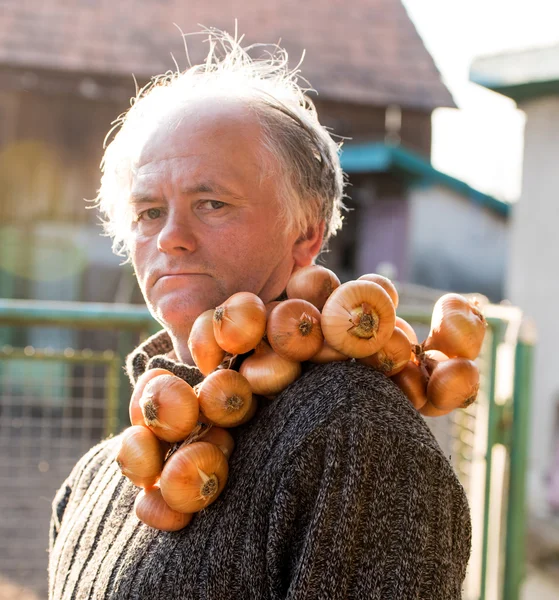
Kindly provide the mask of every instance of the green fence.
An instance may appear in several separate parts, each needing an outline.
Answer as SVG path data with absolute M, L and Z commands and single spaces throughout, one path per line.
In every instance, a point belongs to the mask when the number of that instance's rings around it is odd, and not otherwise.
M 9 328 L 33 328 L 38 326 L 110 333 L 112 348 L 99 350 L 83 347 L 61 349 L 0 347 L 0 483 L 4 491 L 0 502 L 3 518 L 0 522 L 0 576 L 44 594 L 46 559 L 45 553 L 51 497 L 78 458 L 100 439 L 126 426 L 130 386 L 122 368 L 125 356 L 139 341 L 158 328 L 145 308 L 125 305 L 0 300 L 0 323 L 6 340 Z M 438 419 L 426 420 L 452 463 L 468 495 L 472 514 L 473 548 L 463 592 L 463 600 L 518 600 L 524 573 L 525 500 L 524 496 L 533 335 L 518 309 L 512 307 L 488 305 L 485 310 L 490 325 L 480 358 L 481 386 L 478 401 L 468 408 Z M 400 306 L 398 314 L 413 324 L 421 338 L 426 336 L 431 312 Z M 87 343 L 88 334 L 79 337 Z

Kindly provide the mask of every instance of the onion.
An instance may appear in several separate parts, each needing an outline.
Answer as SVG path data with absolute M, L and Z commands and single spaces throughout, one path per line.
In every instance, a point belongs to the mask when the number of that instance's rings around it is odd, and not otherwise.
M 250 410 L 253 402 L 253 397 L 250 384 L 242 374 L 229 369 L 220 369 L 212 373 L 205 378 L 198 389 L 198 399 L 202 413 L 214 423 L 222 427 L 234 427 L 242 423 L 245 417 Z
M 431 417 L 439 417 L 444 416 L 450 413 L 454 409 L 449 409 L 443 410 L 436 408 L 431 402 L 427 401 L 419 410 L 420 414 L 424 416 Z
M 391 299 L 394 305 L 395 310 L 398 306 L 399 300 L 399 296 L 397 291 L 394 285 L 391 280 L 381 275 L 377 274 L 366 274 L 359 277 L 358 280 L 362 280 L 371 281 L 379 285 L 387 292 Z
M 421 354 L 418 359 L 420 364 L 424 366 L 429 377 L 440 362 L 445 361 L 449 359 L 446 355 L 439 351 L 435 350 L 430 350 Z
M 323 364 L 336 361 L 343 361 L 348 360 L 349 357 L 333 349 L 324 341 L 321 347 L 317 353 L 309 360 L 314 363 Z
M 234 294 L 223 303 L 215 309 L 213 321 L 214 335 L 219 346 L 227 352 L 233 355 L 246 353 L 256 347 L 264 335 L 266 327 L 266 309 L 264 304 L 258 296 L 249 292 L 239 292 Z
M 158 439 L 152 431 L 143 426 L 131 426 L 122 433 L 121 444 L 116 459 L 122 473 L 131 480 L 134 485 L 147 488 L 153 486 L 159 478 L 163 467 L 164 451 Z
M 426 392 L 427 386 L 427 379 L 421 368 L 410 360 L 405 367 L 398 373 L 391 378 L 404 393 L 416 409 L 419 409 L 426 404 L 427 400 Z
M 160 482 L 161 492 L 165 501 L 172 509 L 180 512 L 191 513 L 200 511 L 216 500 L 223 489 L 227 480 L 228 472 L 228 464 L 223 452 L 212 443 L 202 441 L 189 444 L 178 449 L 167 461 L 162 472 Z
M 284 358 L 275 353 L 272 349 L 266 342 L 262 341 L 256 348 L 254 354 L 246 358 L 240 366 L 239 372 L 246 377 L 251 387 L 253 393 L 265 396 L 275 396 L 299 377 L 302 371 L 301 364 Z
M 159 439 L 171 442 L 175 442 L 183 440 L 193 431 L 197 424 L 199 412 L 198 400 L 194 391 L 190 385 L 180 378 L 172 375 L 160 375 L 149 381 L 140 400 L 140 405 L 145 423 L 155 434 Z
M 378 352 L 371 356 L 359 359 L 359 361 L 370 366 L 390 377 L 402 371 L 412 357 L 411 343 L 405 333 L 397 327 L 395 327 L 391 337 L 388 341 Z
M 401 329 L 406 335 L 410 341 L 412 345 L 417 345 L 419 342 L 416 334 L 412 326 L 406 321 L 397 315 L 395 321 L 395 326 Z
M 315 306 L 318 310 L 322 309 L 326 301 L 331 294 L 340 284 L 338 277 L 330 270 L 322 266 L 316 265 L 311 265 L 301 268 L 293 273 L 287 284 L 286 291 L 288 298 L 292 299 L 296 298 L 306 300 Z
M 473 361 L 465 358 L 452 358 L 438 364 L 431 375 L 427 389 L 427 396 L 430 403 L 436 408 L 442 411 L 451 410 L 458 408 L 465 408 L 475 401 L 479 388 L 479 369 Z
M 225 355 L 225 351 L 219 346 L 215 338 L 213 327 L 213 323 L 214 309 L 210 309 L 199 315 L 193 324 L 188 341 L 188 346 L 193 359 L 199 370 L 205 375 L 207 375 L 216 369 L 224 359 Z
M 174 375 L 166 369 L 156 368 L 154 369 L 150 369 L 144 372 L 138 379 L 135 385 L 131 398 L 129 406 L 129 412 L 130 420 L 132 425 L 145 425 L 145 424 L 139 401 L 147 384 L 154 378 L 160 375 Z
M 395 310 L 392 301 L 386 291 L 377 284 L 369 281 L 362 280 L 348 282 L 340 286 L 331 294 L 323 308 L 321 321 L 322 329 L 326 342 L 334 349 L 352 358 L 362 358 L 374 354 L 386 344 L 393 333 L 395 322 Z
M 323 342 L 323 337 L 320 325 L 320 312 L 312 303 L 300 299 L 291 299 L 279 303 L 269 314 L 266 333 L 268 342 L 276 353 L 285 358 L 301 362 L 309 359 L 319 351 Z
M 483 341 L 487 324 L 477 305 L 458 294 L 447 294 L 438 299 L 433 311 L 430 334 L 423 344 L 423 350 L 438 350 L 450 357 L 461 357 L 473 360 L 479 355 Z
M 141 490 L 136 498 L 134 505 L 135 513 L 138 519 L 150 527 L 164 531 L 176 531 L 181 529 L 188 525 L 192 519 L 193 514 L 183 513 L 171 509 L 166 503 L 163 498 L 159 487 L 155 486 L 146 490 Z
M 213 425 L 204 435 L 201 441 L 205 441 L 213 444 L 221 450 L 227 459 L 229 459 L 234 449 L 235 443 L 233 438 L 227 430 Z

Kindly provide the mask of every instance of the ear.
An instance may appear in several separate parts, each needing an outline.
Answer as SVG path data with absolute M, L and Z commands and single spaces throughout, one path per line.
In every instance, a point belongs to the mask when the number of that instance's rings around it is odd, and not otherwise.
M 306 233 L 298 238 L 294 244 L 293 249 L 293 257 L 296 267 L 302 267 L 311 265 L 321 249 L 323 241 L 325 226 L 325 222 L 322 220 L 319 224 L 309 227 Z

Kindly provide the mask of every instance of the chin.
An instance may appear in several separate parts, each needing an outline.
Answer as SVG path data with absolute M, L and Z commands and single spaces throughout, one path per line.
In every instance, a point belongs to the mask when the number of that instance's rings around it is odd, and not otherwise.
M 172 297 L 175 295 L 167 295 L 155 302 L 150 302 L 150 310 L 157 320 L 167 329 L 174 332 L 179 332 L 185 329 L 189 331 L 195 319 L 205 311 L 218 305 L 210 299 L 199 296 L 193 298 L 188 296 L 176 297 Z

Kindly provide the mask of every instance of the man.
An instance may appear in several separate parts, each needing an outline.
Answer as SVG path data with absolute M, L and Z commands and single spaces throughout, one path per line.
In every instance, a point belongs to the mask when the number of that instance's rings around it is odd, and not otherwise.
M 391 381 L 362 365 L 349 362 L 306 367 L 302 376 L 275 399 L 262 406 L 250 422 L 233 430 L 237 446 L 230 460 L 229 480 L 221 496 L 181 531 L 169 533 L 147 527 L 134 516 L 133 506 L 138 490 L 122 475 L 114 461 L 119 437 L 101 443 L 82 458 L 54 499 L 49 572 L 51 598 L 213 599 L 405 599 L 458 600 L 470 550 L 470 523 L 466 495 L 421 417 Z M 340 225 L 342 178 L 336 147 L 296 83 L 296 75 L 287 71 L 284 54 L 275 61 L 252 61 L 235 41 L 216 31 L 209 36 L 229 47 L 222 59 L 212 52 L 204 65 L 156 83 L 141 93 L 106 152 L 100 200 L 115 247 L 123 247 L 130 257 L 149 308 L 165 328 L 130 356 L 127 366 L 133 383 L 147 368 L 165 367 L 194 385 L 204 378 L 194 366 L 186 343 L 195 317 L 239 291 L 251 291 L 267 302 L 281 296 L 293 269 L 313 263 L 324 242 Z

